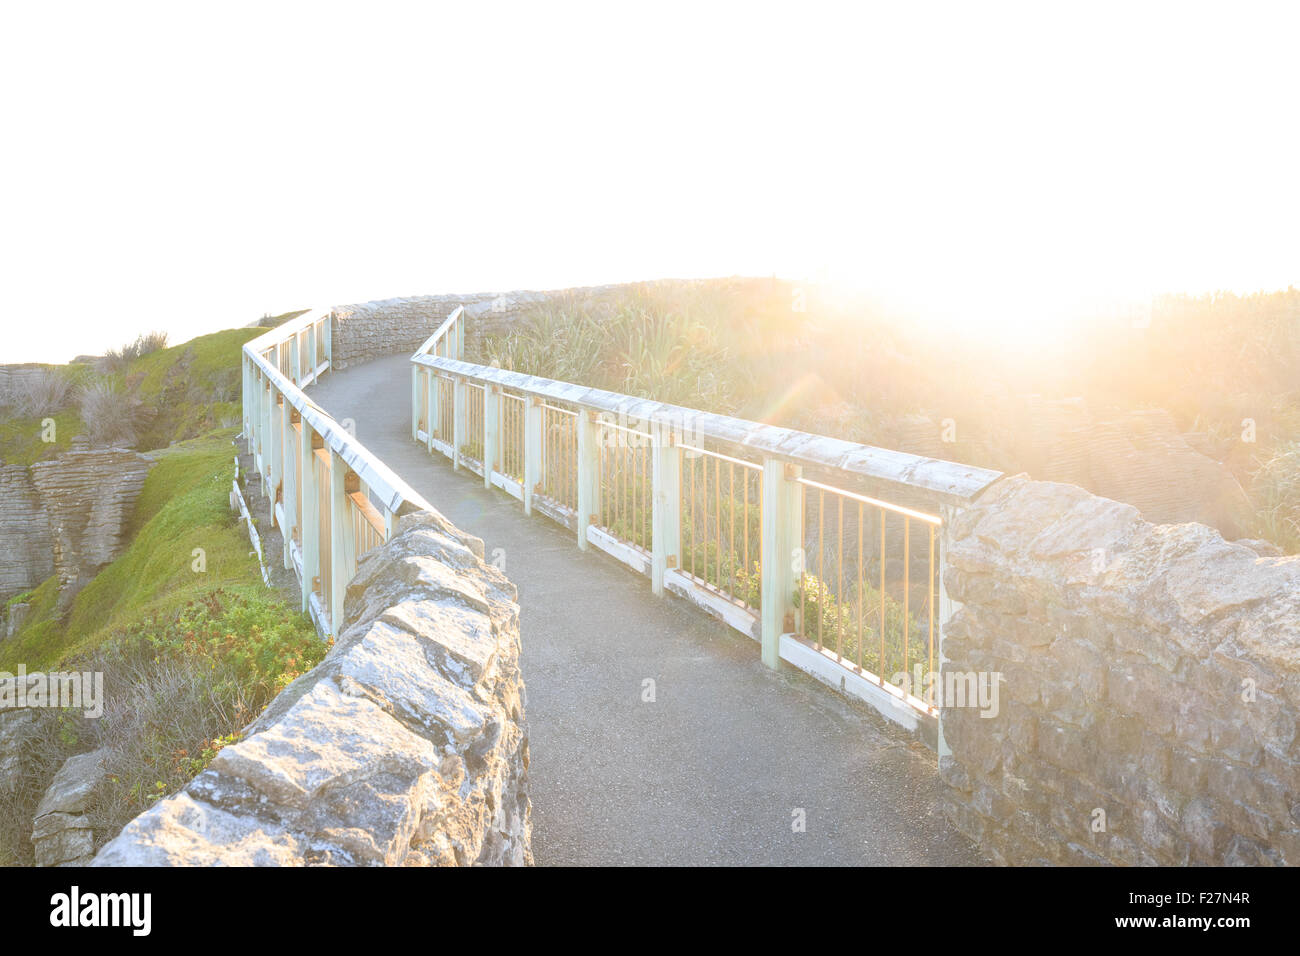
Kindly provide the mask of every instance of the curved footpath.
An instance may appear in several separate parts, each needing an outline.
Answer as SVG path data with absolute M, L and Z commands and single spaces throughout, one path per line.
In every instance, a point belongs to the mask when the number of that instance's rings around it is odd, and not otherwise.
M 355 420 L 357 437 L 460 528 L 483 538 L 489 560 L 499 548 L 506 574 L 518 587 L 530 746 L 534 857 L 537 864 L 663 864 L 958 865 L 984 862 L 976 848 L 941 817 L 938 797 L 941 787 L 931 753 L 888 732 L 873 716 L 791 668 L 771 672 L 761 663 L 756 644 L 677 599 L 653 597 L 648 582 L 597 551 L 580 552 L 571 533 L 542 517 L 525 518 L 517 501 L 498 491 L 487 491 L 473 473 L 460 474 L 410 438 L 409 356 L 397 355 L 329 375 L 307 391 L 334 418 Z M 642 701 L 645 679 L 654 680 L 654 702 Z M 792 826 L 799 808 L 807 822 L 803 833 Z

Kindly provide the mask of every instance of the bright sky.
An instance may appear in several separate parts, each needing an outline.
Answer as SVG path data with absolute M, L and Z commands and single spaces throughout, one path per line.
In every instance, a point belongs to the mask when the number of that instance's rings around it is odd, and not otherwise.
M 174 342 L 285 310 L 412 294 L 542 288 L 659 277 L 746 274 L 818 277 L 962 321 L 1039 322 L 1078 303 L 1146 296 L 1153 292 L 1276 289 L 1300 283 L 1299 5 L 1226 4 L 822 5 L 811 3 L 488 4 L 263 3 L 8 3 L 0 11 L 0 177 L 0 287 L 6 313 L 0 362 L 68 359 L 165 328 Z

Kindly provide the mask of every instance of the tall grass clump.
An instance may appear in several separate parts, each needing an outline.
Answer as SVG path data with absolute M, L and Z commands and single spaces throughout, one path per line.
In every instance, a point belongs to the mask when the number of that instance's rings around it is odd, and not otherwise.
M 137 336 L 134 341 L 116 349 L 111 348 L 106 351 L 102 363 L 106 371 L 114 373 L 123 371 L 135 360 L 163 349 L 167 347 L 168 337 L 167 332 L 154 331 Z
M 135 419 L 138 401 L 125 395 L 113 379 L 101 378 L 86 384 L 81 388 L 80 405 L 81 417 L 92 445 L 103 447 L 130 447 L 136 443 Z
M 621 291 L 611 298 L 591 300 L 568 299 L 543 303 L 527 313 L 517 327 L 503 336 L 487 337 L 481 345 L 481 358 L 508 369 L 657 400 L 721 411 L 735 411 L 741 383 L 751 379 L 745 354 L 734 354 L 728 342 L 754 340 L 736 324 L 738 312 L 728 289 L 648 283 Z
M 1300 553 L 1300 439 L 1278 447 L 1274 455 L 1263 463 L 1255 473 L 1252 488 L 1260 536 L 1272 541 L 1289 554 Z
M 12 387 L 7 395 L 0 397 L 0 404 L 12 409 L 19 417 L 32 418 L 50 415 L 63 409 L 67 403 L 71 385 L 69 378 L 56 368 L 40 367 L 33 375 L 23 377 L 22 384 Z

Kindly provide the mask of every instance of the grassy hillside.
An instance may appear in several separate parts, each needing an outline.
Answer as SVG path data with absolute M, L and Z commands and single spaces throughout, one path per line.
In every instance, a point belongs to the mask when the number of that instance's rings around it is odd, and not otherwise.
M 121 376 L 125 392 L 141 404 L 137 447 L 141 449 L 157 448 L 239 423 L 240 417 L 240 355 L 243 344 L 263 333 L 263 328 L 227 330 L 199 337 L 184 344 L 155 351 L 136 360 Z
M 22 661 L 29 669 L 50 667 L 95 647 L 115 631 L 128 630 L 150 617 L 171 615 L 187 603 L 217 589 L 260 602 L 284 603 L 265 588 L 250 550 L 246 532 L 228 505 L 229 484 L 233 471 L 233 428 L 160 450 L 140 495 L 128 530 L 132 538 L 126 551 L 78 592 L 64 618 L 56 620 L 54 602 L 45 598 L 52 582 L 46 582 L 32 596 L 40 599 L 17 635 L 0 646 L 0 668 L 11 669 Z M 201 549 L 206 570 L 194 571 L 195 549 Z M 296 608 L 286 608 L 284 613 L 300 617 Z M 311 628 L 303 619 L 304 633 Z
M 5 464 L 16 464 L 29 465 L 38 461 L 54 458 L 69 448 L 72 437 L 84 433 L 84 425 L 75 409 L 67 409 L 44 416 L 15 415 L 9 418 L 0 419 L 0 459 Z M 52 432 L 42 424 L 46 417 L 54 419 Z M 46 436 L 55 439 L 47 443 Z
M 142 451 L 160 448 L 240 423 L 240 352 L 244 343 L 266 331 L 261 328 L 227 330 L 202 336 L 185 343 L 136 354 L 117 353 L 95 365 L 48 366 L 39 395 L 0 396 L 0 457 L 6 464 L 26 464 L 53 458 L 68 448 L 74 435 L 87 435 L 98 444 L 122 444 Z M 54 419 L 53 442 L 42 422 L 48 418 Z
M 0 864 L 30 864 L 32 814 L 54 771 L 71 755 L 105 747 L 108 782 L 97 798 L 95 833 L 101 844 L 154 800 L 185 785 L 292 679 L 316 664 L 327 650 L 293 597 L 265 588 L 243 524 L 228 505 L 239 410 L 239 357 L 242 344 L 264 331 L 256 328 L 217 332 L 178 346 L 116 358 L 116 369 L 71 367 L 57 373 L 72 379 L 60 410 L 36 412 L 56 418 L 58 442 L 40 443 L 39 418 L 18 414 L 0 420 L 0 456 L 8 462 L 28 462 L 56 454 L 74 436 L 94 426 L 77 414 L 77 392 L 83 383 L 96 380 L 111 400 L 119 395 L 140 449 L 153 449 L 154 461 L 128 523 L 128 548 L 59 610 L 56 578 L 11 599 L 32 605 L 19 633 L 0 645 L 0 669 L 102 671 L 105 683 L 105 715 L 95 720 L 75 711 L 39 710 L 22 777 L 15 790 L 0 795 Z
M 265 588 L 243 526 L 227 505 L 234 453 L 230 428 L 159 451 L 133 513 L 129 548 L 79 592 L 65 613 L 58 614 L 55 578 L 16 599 L 33 605 L 18 635 L 0 645 L 0 670 L 73 670 L 105 673 L 106 713 L 92 720 L 77 712 L 38 711 L 30 771 L 17 791 L 0 799 L 0 862 L 31 863 L 31 817 L 49 778 L 69 755 L 105 747 L 110 780 L 100 798 L 96 838 L 106 840 L 152 801 L 183 786 L 291 680 L 319 662 L 326 650 L 308 619 L 280 593 Z M 194 549 L 202 549 L 205 567 L 196 571 Z

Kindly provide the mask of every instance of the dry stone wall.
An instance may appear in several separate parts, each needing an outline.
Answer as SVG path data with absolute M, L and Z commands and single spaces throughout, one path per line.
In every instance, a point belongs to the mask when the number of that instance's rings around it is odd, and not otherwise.
M 515 587 L 483 560 L 483 542 L 460 533 L 435 512 L 421 512 L 401 518 L 394 539 L 364 556 L 348 589 L 340 635 L 322 663 L 285 689 L 236 744 L 222 748 L 209 767 L 181 792 L 154 805 L 101 850 L 93 865 L 521 865 L 531 863 L 531 812 L 528 791 L 528 752 Z
M 404 351 L 413 352 L 434 332 L 445 318 L 463 301 L 464 297 L 448 295 L 396 298 L 334 307 L 331 330 L 332 361 L 336 368 L 342 369 L 386 355 Z
M 396 298 L 333 307 L 332 352 L 335 367 L 342 369 L 382 356 L 415 351 L 457 306 L 463 306 L 470 319 L 468 334 L 474 340 L 506 331 L 533 305 L 552 299 L 592 299 L 620 288 L 617 284 L 548 291 L 516 291 L 501 293 L 455 294 Z
M 996 708 L 959 705 L 954 695 L 943 702 L 943 731 L 952 755 L 940 757 L 949 818 L 995 859 L 1004 863 L 1225 864 L 1300 864 L 1300 557 L 1269 557 L 1225 540 L 1206 525 L 1151 525 L 1131 506 L 1104 499 L 1074 486 L 1033 481 L 1021 476 L 997 483 L 949 526 L 944 583 L 956 607 L 944 637 L 945 670 L 954 674 L 1001 675 Z

